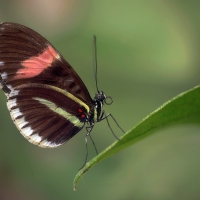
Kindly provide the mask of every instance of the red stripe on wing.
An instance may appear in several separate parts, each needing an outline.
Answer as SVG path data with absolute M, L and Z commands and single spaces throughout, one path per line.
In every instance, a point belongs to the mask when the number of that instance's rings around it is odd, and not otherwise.
M 46 68 L 50 67 L 52 63 L 58 55 L 56 51 L 50 46 L 48 46 L 42 53 L 37 56 L 34 56 L 21 62 L 21 66 L 22 64 L 23 68 L 19 69 L 17 72 L 15 77 L 16 79 L 31 78 L 36 76 L 43 72 Z

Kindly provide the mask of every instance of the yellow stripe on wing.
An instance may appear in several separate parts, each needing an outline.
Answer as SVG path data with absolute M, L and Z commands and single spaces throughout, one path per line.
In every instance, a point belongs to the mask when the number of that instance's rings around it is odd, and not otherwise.
M 81 106 L 82 106 L 86 109 L 87 113 L 90 113 L 90 109 L 89 106 L 79 99 L 72 94 L 68 92 L 67 91 L 51 85 L 40 84 L 36 83 L 30 83 L 29 85 L 26 84 L 22 85 L 18 86 L 20 87 L 16 87 L 16 89 L 27 88 L 27 87 L 30 88 L 31 86 L 41 88 L 51 89 L 56 91 L 66 96 L 72 100 L 77 103 Z
M 42 104 L 47 106 L 49 109 L 58 114 L 62 116 L 66 119 L 70 121 L 73 125 L 74 123 L 74 126 L 81 128 L 84 124 L 84 123 L 80 121 L 77 117 L 72 115 L 66 111 L 59 107 L 54 103 L 45 99 L 36 97 L 34 98 L 32 98 L 38 101 Z
M 77 103 L 82 106 L 87 110 L 87 113 L 89 113 L 90 109 L 89 110 L 89 106 L 79 99 L 72 94 L 64 90 L 54 86 L 50 86 L 50 87 L 59 92 L 63 94 Z

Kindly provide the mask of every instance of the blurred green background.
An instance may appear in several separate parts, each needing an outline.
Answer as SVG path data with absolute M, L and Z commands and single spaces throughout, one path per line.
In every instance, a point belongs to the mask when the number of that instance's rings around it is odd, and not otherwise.
M 92 58 L 92 35 L 97 34 L 98 58 L 98 73 L 99 89 L 104 91 L 108 95 L 112 96 L 114 103 L 110 106 L 104 106 L 107 113 L 111 112 L 126 131 L 134 126 L 147 115 L 165 102 L 178 94 L 187 90 L 199 84 L 200 64 L 200 14 L 199 10 L 200 2 L 196 1 L 173 1 L 161 0 L 143 1 L 87 0 L 83 1 L 79 0 L 27 0 L 6 1 L 0 0 L 0 22 L 8 21 L 15 22 L 28 26 L 46 37 L 62 54 L 74 68 L 86 84 L 92 97 L 96 91 L 94 82 Z M 199 126 L 187 125 L 171 127 L 151 136 L 129 148 L 100 163 L 86 173 L 80 181 L 76 193 L 72 189 L 72 182 L 78 170 L 85 158 L 85 150 L 84 137 L 86 133 L 85 128 L 71 140 L 64 145 L 56 149 L 43 149 L 31 144 L 23 138 L 11 120 L 6 105 L 6 96 L 0 91 L 0 200 L 12 200 L 16 199 L 27 200 L 83 199 L 92 200 L 112 199 L 117 200 L 151 200 L 200 199 L 200 141 Z M 102 122 L 96 125 L 92 133 L 93 138 L 99 151 L 101 151 L 115 140 L 106 123 Z M 91 158 L 96 154 L 90 142 L 89 157 Z M 115 124 L 111 124 L 118 136 L 122 134 L 117 128 Z

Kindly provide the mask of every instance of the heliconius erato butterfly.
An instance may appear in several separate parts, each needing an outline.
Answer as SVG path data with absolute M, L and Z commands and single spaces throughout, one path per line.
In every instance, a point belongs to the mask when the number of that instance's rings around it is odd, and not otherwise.
M 61 145 L 71 138 L 81 130 L 87 122 L 88 126 L 86 136 L 90 137 L 90 133 L 95 123 L 105 119 L 110 116 L 115 120 L 110 113 L 106 115 L 102 109 L 102 105 L 106 102 L 106 95 L 102 92 L 98 91 L 93 100 L 85 85 L 77 74 L 67 61 L 62 56 L 46 39 L 36 32 L 29 28 L 19 24 L 7 22 L 0 24 L 0 86 L 7 97 L 7 106 L 13 121 L 23 136 L 30 142 L 41 147 L 48 148 L 56 147 Z

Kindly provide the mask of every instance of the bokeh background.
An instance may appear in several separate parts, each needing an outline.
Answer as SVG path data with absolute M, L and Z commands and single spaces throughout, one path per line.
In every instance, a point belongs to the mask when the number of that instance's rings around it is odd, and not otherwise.
M 56 47 L 79 74 L 87 86 L 93 98 L 95 91 L 92 57 L 92 35 L 97 34 L 98 58 L 98 78 L 99 88 L 109 95 L 113 97 L 114 103 L 110 106 L 104 106 L 107 113 L 111 112 L 126 131 L 132 128 L 141 120 L 169 99 L 199 84 L 200 64 L 200 14 L 199 10 L 200 2 L 196 1 L 185 1 L 177 0 L 173 1 L 163 0 L 141 1 L 131 0 L 84 0 L 26 0 L 6 1 L 0 0 L 0 22 L 8 21 L 20 23 L 32 28 L 47 38 Z M 187 200 L 200 199 L 200 127 L 196 125 L 186 125 L 171 127 L 151 136 L 91 168 L 80 181 L 76 193 L 72 189 L 72 182 L 78 170 L 85 158 L 85 150 L 84 137 L 87 131 L 83 130 L 71 140 L 64 145 L 56 149 L 43 149 L 31 144 L 23 138 L 11 120 L 6 105 L 6 96 L 0 91 L 0 200 L 36 200 L 75 199 L 100 200 L 104 199 L 123 200 L 169 200 L 178 199 Z M 102 122 L 95 126 L 92 135 L 99 152 L 115 141 L 106 123 Z M 95 156 L 95 152 L 90 142 L 89 157 Z M 120 137 L 122 133 L 112 124 L 116 134 Z

